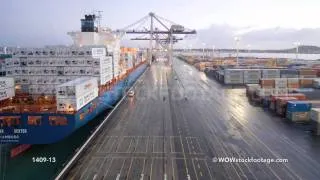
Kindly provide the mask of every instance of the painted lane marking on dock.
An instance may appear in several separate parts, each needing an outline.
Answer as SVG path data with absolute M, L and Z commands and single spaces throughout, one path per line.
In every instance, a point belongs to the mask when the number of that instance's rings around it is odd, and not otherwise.
M 170 148 L 170 153 L 173 153 L 172 138 L 174 137 L 170 136 L 169 138 Z
M 174 159 L 172 157 L 171 161 L 172 173 L 173 180 L 175 180 L 175 175 L 174 162 L 173 163 Z
M 196 179 L 198 180 L 197 172 L 195 166 L 194 161 L 195 160 L 191 159 L 194 171 L 195 175 L 196 175 Z
M 149 152 L 148 151 L 148 148 L 149 144 L 150 136 L 148 136 L 146 147 L 146 149 L 145 153 Z
M 139 140 L 141 137 L 140 135 L 139 137 L 137 137 L 136 143 L 133 153 L 136 153 L 136 150 L 138 146 Z
M 208 165 L 207 161 L 204 161 L 206 166 L 209 173 L 210 179 L 213 180 L 213 175 L 212 177 L 211 172 L 208 166 Z
M 129 177 L 130 172 L 132 165 L 134 159 L 132 158 L 131 157 L 131 162 L 129 168 L 127 172 L 126 179 L 130 178 Z
M 151 167 L 150 172 L 150 178 L 152 178 L 153 166 L 153 164 L 154 158 L 150 158 L 152 159 L 151 161 L 151 165 L 150 169 Z
M 120 178 L 120 173 L 118 173 L 116 179 L 117 180 L 121 179 Z
M 144 159 L 143 165 L 142 174 L 144 174 L 145 168 L 146 158 L 142 158 Z
M 114 158 L 111 157 L 111 161 L 110 164 L 107 169 L 103 177 L 103 180 L 106 178 L 108 174 L 110 169 L 112 166 L 112 165 Z
M 155 137 L 153 137 L 152 140 L 152 152 L 155 152 L 154 147 L 155 141 Z
M 123 161 L 121 168 L 118 174 L 119 174 L 119 178 L 120 178 L 120 174 L 125 174 L 123 173 L 122 172 L 123 168 L 125 163 L 127 159 L 126 157 Z
M 227 155 L 225 148 L 222 143 L 217 137 L 216 135 L 218 131 L 216 130 L 218 129 L 214 128 L 215 124 L 212 124 L 212 125 L 209 123 L 207 118 L 205 118 L 203 119 L 207 121 L 204 121 L 204 122 L 210 131 L 210 132 L 215 140 L 219 145 L 221 148 L 222 146 L 221 151 L 224 155 L 224 156 L 228 156 Z M 240 180 L 241 178 L 241 177 L 234 166 L 234 164 L 231 164 L 231 168 L 233 169 L 235 173 L 238 177 Z M 201 112 L 200 115 L 202 115 Z M 195 110 L 197 110 L 196 108 Z M 212 144 L 214 144 L 213 142 Z
M 83 170 L 85 171 L 82 171 L 80 178 L 81 179 L 85 176 L 89 175 L 87 174 L 87 170 L 88 171 L 90 167 L 93 167 L 91 166 L 85 166 L 87 167 Z M 91 158 L 89 162 L 89 164 L 92 164 L 90 165 L 94 164 L 95 160 Z
M 129 153 L 130 149 L 133 139 L 131 138 L 130 137 L 130 141 L 128 149 L 125 151 Z
M 111 146 L 107 153 L 111 153 L 113 148 L 117 141 L 118 137 L 114 137 L 113 142 L 111 145 Z
M 182 154 L 183 152 L 184 161 L 187 175 L 188 173 L 189 175 L 189 173 L 186 160 L 186 156 L 184 151 L 184 147 L 182 142 L 182 138 L 180 135 L 180 139 L 182 150 Z

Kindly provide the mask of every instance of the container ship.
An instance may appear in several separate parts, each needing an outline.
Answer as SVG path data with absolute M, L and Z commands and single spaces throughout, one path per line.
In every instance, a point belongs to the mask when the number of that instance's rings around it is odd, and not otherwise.
M 144 71 L 147 67 L 146 60 L 146 51 L 133 48 L 128 48 L 120 47 L 120 36 L 112 32 L 111 29 L 98 27 L 97 16 L 93 14 L 91 15 L 85 15 L 85 19 L 81 19 L 81 31 L 71 32 L 68 33 L 75 43 L 71 46 L 48 46 L 41 48 L 7 48 L 8 57 L 4 59 L 5 76 L 0 77 L 0 144 L 13 144 L 20 145 L 14 149 L 13 156 L 30 147 L 31 144 L 48 144 L 57 142 L 71 134 L 80 127 L 85 125 L 92 120 L 98 115 L 108 109 L 112 108 L 116 104 L 123 94 L 137 79 Z

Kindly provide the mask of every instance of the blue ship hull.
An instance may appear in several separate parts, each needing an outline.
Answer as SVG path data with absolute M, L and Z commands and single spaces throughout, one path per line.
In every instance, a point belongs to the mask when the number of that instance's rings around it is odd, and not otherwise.
M 1 113 L 0 117 L 10 116 L 14 116 L 20 120 L 20 125 L 15 127 L 6 127 L 2 129 L 0 128 L 0 144 L 6 143 L 17 144 L 49 144 L 57 142 L 70 135 L 76 130 L 87 123 L 106 110 L 111 108 L 119 101 L 122 96 L 124 91 L 134 83 L 145 70 L 147 66 L 144 63 L 132 72 L 124 79 L 118 82 L 113 86 L 111 90 L 107 91 L 93 100 L 93 101 L 88 104 L 74 114 L 48 113 Z M 34 126 L 32 125 L 28 125 L 28 118 L 36 116 L 41 117 L 41 125 Z M 67 125 L 54 125 L 50 124 L 49 119 L 51 118 L 57 118 L 62 119 L 67 121 Z

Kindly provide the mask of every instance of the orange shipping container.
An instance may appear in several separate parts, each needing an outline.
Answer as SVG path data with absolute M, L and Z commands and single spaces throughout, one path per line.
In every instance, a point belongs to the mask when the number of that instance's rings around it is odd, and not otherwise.
M 303 75 L 312 76 L 313 75 L 317 75 L 317 72 L 314 70 L 309 69 L 305 69 L 303 70 L 299 70 L 299 74 L 300 76 Z
M 312 88 L 313 86 L 313 79 L 301 79 L 299 80 L 300 86 L 300 87 L 305 88 Z
M 293 94 L 278 95 L 272 95 L 271 97 L 271 101 L 275 101 L 277 98 L 282 97 L 294 97 L 298 100 L 305 100 L 307 99 L 305 95 L 306 94 L 298 93 L 291 93 Z
M 275 84 L 275 83 L 274 79 L 260 79 L 260 83 L 259 83 L 262 89 L 263 88 L 274 88 Z

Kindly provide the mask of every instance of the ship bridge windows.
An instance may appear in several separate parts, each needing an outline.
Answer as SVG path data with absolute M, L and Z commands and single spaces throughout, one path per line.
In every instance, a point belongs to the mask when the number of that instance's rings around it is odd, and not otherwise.
M 52 126 L 64 126 L 68 125 L 68 122 L 66 117 L 62 116 L 49 116 L 49 124 Z
M 42 121 L 42 116 L 28 116 L 28 125 L 36 126 L 40 126 Z
M 19 126 L 21 122 L 20 121 L 21 117 L 19 116 L 0 116 L 0 127 L 15 127 Z

